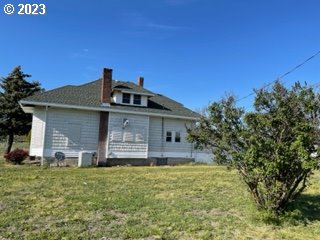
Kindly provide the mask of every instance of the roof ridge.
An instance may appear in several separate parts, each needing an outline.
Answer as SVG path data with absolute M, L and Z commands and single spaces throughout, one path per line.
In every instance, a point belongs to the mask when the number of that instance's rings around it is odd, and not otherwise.
M 155 94 L 158 96 L 169 100 L 170 101 L 175 102 L 175 103 L 184 107 L 185 106 L 181 103 L 165 95 L 161 94 Z
M 93 83 L 97 82 L 102 80 L 102 78 L 98 78 L 100 79 L 93 80 L 89 82 L 83 84 L 77 85 L 75 85 L 73 86 L 80 87 L 92 84 Z M 137 85 L 133 82 L 120 80 L 112 79 L 112 83 L 131 83 Z
M 35 106 L 42 103 L 49 104 L 59 104 L 62 106 L 74 106 L 88 108 L 101 108 L 100 95 L 100 84 L 101 78 L 79 85 L 68 85 L 57 88 L 35 95 L 29 97 L 25 99 Z M 138 92 L 142 94 L 153 94 L 148 99 L 148 107 L 131 106 L 112 104 L 110 107 L 116 111 L 131 112 L 138 112 L 139 114 L 142 112 L 147 115 L 150 114 L 161 114 L 180 117 L 189 117 L 196 118 L 199 114 L 186 107 L 181 103 L 165 95 L 151 91 L 146 88 L 139 86 L 136 82 L 116 80 L 112 79 L 112 87 L 115 91 L 117 85 L 124 85 L 131 89 L 133 93 Z
M 61 87 L 60 87 L 49 90 L 46 91 L 46 89 L 44 92 L 40 92 L 40 94 L 47 93 L 54 91 L 59 90 L 66 88 L 73 87 L 78 87 L 74 85 L 66 85 Z
M 101 81 L 101 77 L 100 79 L 95 80 L 79 85 L 75 86 L 77 87 L 81 87 L 89 85 L 95 82 Z

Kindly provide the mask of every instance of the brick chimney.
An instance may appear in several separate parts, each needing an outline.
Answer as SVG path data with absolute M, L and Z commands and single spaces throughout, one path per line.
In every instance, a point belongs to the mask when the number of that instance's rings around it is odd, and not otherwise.
M 102 105 L 107 105 L 111 103 L 111 99 L 112 83 L 112 69 L 104 68 L 103 70 L 103 74 L 101 84 L 101 101 Z
M 137 85 L 140 87 L 143 87 L 144 85 L 144 77 L 140 77 L 142 76 L 138 77 Z
M 107 162 L 107 147 L 106 149 L 107 142 L 108 130 L 109 112 L 103 111 L 101 111 L 100 114 L 99 132 L 98 139 L 97 163 L 98 166 L 106 166 Z M 103 74 L 101 84 L 101 102 L 102 106 L 110 106 L 111 101 L 112 83 L 112 69 L 103 68 Z

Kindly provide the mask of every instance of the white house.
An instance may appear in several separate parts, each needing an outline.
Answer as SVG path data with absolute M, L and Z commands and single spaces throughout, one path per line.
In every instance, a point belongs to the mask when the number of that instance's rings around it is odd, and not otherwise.
M 200 115 L 186 108 L 181 104 L 162 95 L 154 93 L 144 88 L 144 80 L 141 76 L 136 83 L 112 80 L 112 69 L 104 69 L 102 79 L 78 86 L 69 85 L 49 91 L 37 94 L 22 100 L 20 103 L 25 112 L 32 113 L 33 117 L 31 136 L 30 154 L 40 157 L 44 160 L 52 159 L 56 152 L 63 152 L 68 159 L 77 159 L 80 151 L 97 152 L 98 165 L 119 165 L 124 164 L 141 165 L 175 163 L 183 161 L 212 162 L 212 154 L 208 152 L 195 150 L 192 144 L 186 141 L 186 126 L 192 124 Z

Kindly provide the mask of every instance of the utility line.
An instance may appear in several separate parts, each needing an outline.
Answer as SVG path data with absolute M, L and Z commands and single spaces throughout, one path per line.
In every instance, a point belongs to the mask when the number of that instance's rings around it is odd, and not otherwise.
M 293 68 L 279 77 L 275 80 L 271 82 L 260 88 L 260 90 L 261 90 L 268 87 L 277 81 L 282 79 L 290 74 L 301 67 L 314 58 L 320 54 L 320 50 L 313 55 L 305 60 L 304 61 Z M 242 101 L 243 100 L 255 94 L 255 92 L 253 92 L 241 98 L 236 100 L 236 102 Z

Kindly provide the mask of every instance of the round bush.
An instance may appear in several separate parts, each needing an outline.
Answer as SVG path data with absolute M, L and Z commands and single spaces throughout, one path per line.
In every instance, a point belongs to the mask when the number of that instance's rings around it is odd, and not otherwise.
M 27 158 L 29 154 L 28 151 L 22 150 L 24 149 L 19 149 L 17 148 L 4 156 L 7 161 L 14 164 L 20 164 Z

